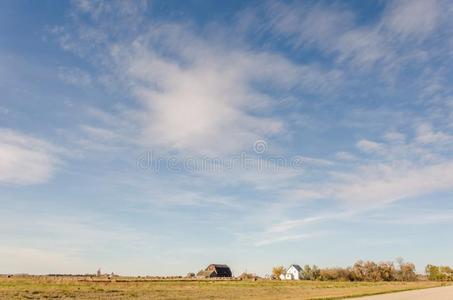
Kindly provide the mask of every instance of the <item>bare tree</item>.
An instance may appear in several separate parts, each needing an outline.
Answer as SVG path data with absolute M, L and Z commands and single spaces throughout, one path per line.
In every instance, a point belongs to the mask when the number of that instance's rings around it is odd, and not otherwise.
M 280 275 L 284 274 L 286 271 L 286 269 L 282 266 L 276 266 L 278 267 L 273 267 L 272 272 L 273 276 L 277 279 L 280 279 Z

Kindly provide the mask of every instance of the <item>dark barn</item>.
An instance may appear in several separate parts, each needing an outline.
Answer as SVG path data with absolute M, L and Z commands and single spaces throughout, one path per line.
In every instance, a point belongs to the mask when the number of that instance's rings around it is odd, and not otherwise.
M 232 277 L 232 273 L 230 269 L 227 265 L 223 264 L 210 264 L 204 271 L 200 271 L 197 275 L 199 277 L 213 278 L 218 277 Z

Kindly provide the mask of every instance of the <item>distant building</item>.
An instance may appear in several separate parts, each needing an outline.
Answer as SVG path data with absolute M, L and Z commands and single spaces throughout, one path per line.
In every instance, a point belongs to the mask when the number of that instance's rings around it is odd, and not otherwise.
M 299 265 L 295 264 L 292 264 L 286 271 L 286 272 L 280 275 L 280 279 L 283 280 L 298 280 L 302 279 L 302 275 L 303 270 L 302 269 Z
M 202 278 L 209 278 L 228 277 L 232 277 L 232 273 L 230 269 L 227 265 L 223 264 L 210 264 L 206 269 L 201 271 L 197 273 L 197 277 Z

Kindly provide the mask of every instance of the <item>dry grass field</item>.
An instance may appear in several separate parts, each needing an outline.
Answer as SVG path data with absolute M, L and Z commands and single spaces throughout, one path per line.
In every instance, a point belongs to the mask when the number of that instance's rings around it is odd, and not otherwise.
M 186 280 L 149 280 L 126 278 L 119 278 L 115 280 L 95 281 L 87 281 L 86 279 L 66 277 L 24 276 L 8 278 L 0 276 L 0 299 L 275 299 L 279 298 L 290 299 L 338 299 L 397 291 L 441 286 L 441 283 L 425 281 L 415 282 L 359 282 L 355 283 L 349 282 L 327 282 L 309 281 L 287 282 L 264 280 L 252 281 L 196 280 L 192 281 Z

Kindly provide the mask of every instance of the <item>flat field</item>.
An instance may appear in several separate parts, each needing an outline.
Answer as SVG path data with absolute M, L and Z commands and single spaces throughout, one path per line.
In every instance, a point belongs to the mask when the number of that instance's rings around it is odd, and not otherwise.
M 296 282 L 263 280 L 254 281 L 242 280 L 154 280 L 135 278 L 118 278 L 110 280 L 92 280 L 76 277 L 20 276 L 8 277 L 0 277 L 0 299 L 337 299 L 407 290 L 441 286 L 441 283 L 425 281 L 413 282 L 335 282 L 301 281 Z

